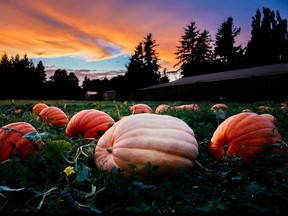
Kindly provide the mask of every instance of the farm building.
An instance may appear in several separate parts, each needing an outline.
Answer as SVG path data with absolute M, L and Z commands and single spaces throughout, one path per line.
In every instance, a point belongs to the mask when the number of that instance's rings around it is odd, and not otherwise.
M 108 91 L 104 91 L 103 94 L 103 100 L 108 101 L 112 101 L 116 99 L 117 93 L 115 90 L 110 90 Z
M 140 89 L 140 98 L 144 100 L 218 100 L 223 97 L 227 100 L 279 100 L 288 98 L 288 63 L 282 63 L 280 64 L 276 64 L 228 71 L 194 76 L 182 78 L 168 83 L 150 86 L 142 89 Z
M 85 99 L 88 100 L 95 100 L 97 98 L 98 92 L 94 91 L 87 91 L 85 94 Z

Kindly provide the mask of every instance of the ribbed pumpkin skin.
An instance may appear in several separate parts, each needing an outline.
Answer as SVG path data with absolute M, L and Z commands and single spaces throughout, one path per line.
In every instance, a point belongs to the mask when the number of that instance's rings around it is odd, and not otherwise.
M 59 127 L 65 126 L 68 122 L 69 121 L 68 117 L 64 111 L 59 108 L 54 106 L 50 106 L 50 107 L 45 108 L 39 113 L 39 117 L 36 118 L 40 121 L 41 120 L 45 122 L 45 123 L 49 125 L 51 124 L 56 126 Z
M 98 140 L 102 135 L 104 133 L 115 123 L 115 120 L 108 114 L 104 112 L 97 110 L 93 109 L 90 109 L 86 110 L 82 110 L 75 114 L 70 120 L 67 125 L 65 133 L 66 133 L 66 136 L 74 138 L 78 138 L 79 135 L 82 135 L 84 139 L 89 138 L 94 138 Z
M 39 114 L 43 109 L 48 107 L 48 105 L 43 103 L 39 103 L 35 105 L 32 109 L 32 114 Z
M 145 104 L 136 104 L 130 107 L 130 112 L 131 110 L 132 114 L 147 113 L 153 113 L 153 111 L 151 107 Z
M 188 170 L 194 167 L 194 162 L 198 155 L 198 145 L 193 131 L 185 122 L 178 118 L 166 115 L 150 114 L 145 113 L 140 115 L 133 115 L 127 116 L 114 124 L 99 140 L 95 149 L 95 162 L 97 167 L 104 170 L 111 171 L 113 167 L 120 168 L 123 172 L 123 176 L 128 176 L 132 174 L 135 174 L 148 177 L 154 177 L 166 175 L 175 175 L 178 169 Z M 144 168 L 148 163 L 159 168 L 158 173 L 149 173 Z M 133 170 L 129 164 L 133 164 L 137 167 Z
M 24 135 L 31 132 L 36 131 L 36 130 L 33 126 L 28 123 L 24 122 L 15 122 L 6 125 L 0 128 L 0 162 L 7 160 L 11 157 L 17 155 L 23 160 L 26 160 L 29 154 L 37 155 L 38 151 L 38 147 L 39 148 L 44 144 L 43 141 L 39 140 L 38 139 L 37 143 L 33 143 L 29 140 L 25 138 L 21 137 Z
M 210 148 L 210 152 L 213 157 L 218 160 L 221 161 L 224 155 L 224 146 L 228 144 L 228 149 L 226 153 L 228 155 L 234 154 L 238 157 L 242 158 L 246 162 L 250 162 L 259 157 L 259 153 L 264 151 L 264 145 L 270 145 L 273 153 L 278 153 L 282 152 L 276 147 L 272 147 L 272 144 L 281 143 L 283 139 L 275 127 L 274 123 L 269 119 L 255 113 L 249 112 L 244 112 L 231 116 L 221 123 L 214 133 L 211 139 Z

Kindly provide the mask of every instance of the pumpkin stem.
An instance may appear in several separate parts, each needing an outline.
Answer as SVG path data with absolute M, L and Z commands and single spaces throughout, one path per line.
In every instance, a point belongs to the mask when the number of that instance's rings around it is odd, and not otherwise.
M 105 149 L 108 151 L 106 152 L 112 153 L 114 151 L 112 150 L 114 149 L 110 148 Z

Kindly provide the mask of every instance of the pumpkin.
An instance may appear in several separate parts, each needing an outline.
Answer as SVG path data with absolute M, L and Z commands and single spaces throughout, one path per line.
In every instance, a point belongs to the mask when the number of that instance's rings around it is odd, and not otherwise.
M 34 114 L 38 115 L 43 109 L 48 107 L 48 105 L 44 103 L 39 103 L 35 105 L 34 106 L 32 109 L 32 114 Z
M 274 110 L 275 108 L 268 106 L 260 105 L 262 106 L 258 106 L 258 109 L 265 110 Z
M 108 114 L 102 111 L 97 110 L 93 109 L 85 109 L 87 110 L 82 110 L 75 114 L 70 120 L 67 125 L 65 133 L 66 133 L 66 136 L 73 138 L 78 138 L 79 135 L 82 135 L 84 139 L 91 138 L 99 139 L 115 122 L 115 120 Z
M 130 176 L 134 174 L 146 177 L 155 177 L 176 175 L 178 170 L 187 170 L 194 167 L 194 163 L 198 155 L 198 145 L 193 130 L 182 120 L 176 117 L 165 115 L 151 114 L 146 113 L 139 115 L 133 115 L 127 116 L 114 124 L 99 140 L 95 149 L 95 163 L 98 169 L 110 172 L 114 167 L 121 170 L 124 177 Z M 147 171 L 147 165 L 151 167 Z M 152 172 L 155 168 L 158 172 Z
M 174 107 L 179 110 L 180 109 L 181 110 L 182 109 L 189 110 L 193 110 L 200 111 L 200 108 L 198 104 L 189 104 L 185 105 L 182 105 Z
M 280 109 L 286 109 L 287 108 L 287 104 L 286 103 L 282 103 L 279 105 L 281 105 Z
M 220 109 L 224 109 L 227 110 L 228 109 L 228 105 L 221 103 L 217 103 L 219 104 L 214 104 L 211 108 L 212 111 Z
M 146 104 L 136 104 L 132 106 L 130 106 L 130 110 L 132 113 L 132 114 L 147 113 L 152 113 L 153 111 L 151 107 Z
M 65 126 L 68 122 L 69 121 L 68 117 L 64 111 L 57 107 L 53 106 L 49 106 L 41 110 L 38 117 L 37 118 L 38 121 L 42 121 L 46 123 L 48 125 L 54 125 L 58 127 L 60 127 Z
M 234 155 L 238 157 L 243 159 L 244 162 L 250 162 L 256 159 L 260 158 L 260 153 L 281 153 L 280 149 L 274 144 L 282 143 L 282 138 L 280 134 L 271 120 L 267 118 L 252 112 L 244 112 L 231 116 L 222 122 L 215 131 L 211 139 L 210 146 L 210 152 L 212 156 L 216 159 L 220 161 L 222 160 L 225 153 L 224 148 L 226 144 L 228 147 L 226 154 L 232 156 Z
M 0 128 L 0 162 L 1 162 L 5 161 L 14 156 L 19 156 L 22 160 L 26 160 L 29 155 L 34 155 L 38 154 L 39 147 L 40 149 L 44 143 L 41 139 L 33 141 L 30 140 L 24 137 L 23 136 L 28 133 L 32 132 L 36 132 L 36 136 L 38 133 L 34 127 L 30 124 L 26 122 L 15 122 L 6 125 Z
M 165 104 L 161 104 L 155 109 L 155 113 L 160 113 L 166 111 L 170 109 L 170 106 Z

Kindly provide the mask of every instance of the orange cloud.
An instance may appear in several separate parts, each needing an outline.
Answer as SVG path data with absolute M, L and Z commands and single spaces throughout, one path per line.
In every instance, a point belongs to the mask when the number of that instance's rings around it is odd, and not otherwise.
M 44 0 L 40 1 L 28 0 L 21 1 L 5 1 L 0 3 L 0 9 L 2 18 L 2 22 L 0 30 L 0 37 L 1 53 L 5 52 L 11 55 L 27 53 L 30 58 L 39 57 L 50 57 L 67 56 L 72 55 L 81 57 L 91 61 L 114 57 L 118 55 L 127 54 L 132 54 L 136 46 L 148 33 L 151 33 L 159 46 L 156 48 L 160 56 L 161 61 L 169 67 L 175 63 L 175 44 L 179 39 L 179 29 L 173 29 L 171 24 L 176 22 L 172 14 L 161 14 L 160 8 L 157 8 L 157 4 L 149 5 L 143 3 L 128 1 L 130 5 L 126 5 L 121 1 L 104 1 L 78 1 L 74 0 L 66 1 L 50 1 Z
M 80 0 L 73 0 L 59 1 L 43 0 L 39 1 L 31 0 L 8 0 L 0 2 L 0 53 L 6 52 L 9 55 L 22 54 L 27 53 L 30 58 L 43 57 L 52 57 L 75 56 L 91 61 L 106 59 L 125 54 L 132 55 L 137 44 L 149 33 L 151 33 L 159 46 L 156 48 L 160 58 L 160 65 L 170 70 L 174 70 L 173 66 L 177 63 L 175 52 L 185 28 L 191 21 L 195 21 L 200 30 L 207 29 L 213 37 L 220 24 L 232 14 L 215 13 L 213 8 L 220 4 L 213 3 L 214 7 L 209 10 L 205 13 L 196 6 L 207 7 L 202 1 L 164 1 L 147 0 L 143 1 L 127 0 Z M 241 34 L 241 42 L 245 40 Z M 252 12 L 249 17 L 254 15 Z M 243 35 L 247 36 L 247 32 Z

